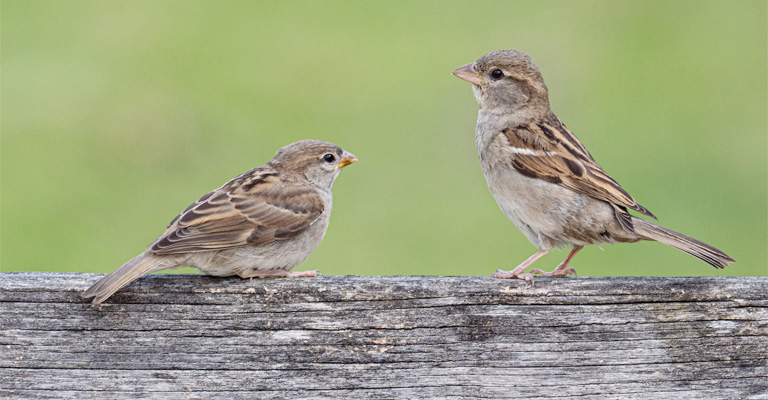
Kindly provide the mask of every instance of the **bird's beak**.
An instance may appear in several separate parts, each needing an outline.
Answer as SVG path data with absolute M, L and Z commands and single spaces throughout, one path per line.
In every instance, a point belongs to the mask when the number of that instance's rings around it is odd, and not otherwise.
M 458 68 L 451 73 L 458 77 L 475 85 L 480 86 L 482 82 L 482 77 L 475 68 L 475 63 L 471 63 Z
M 342 168 L 355 162 L 359 160 L 353 155 L 349 153 L 345 153 L 345 157 L 341 159 L 334 169 L 335 170 Z

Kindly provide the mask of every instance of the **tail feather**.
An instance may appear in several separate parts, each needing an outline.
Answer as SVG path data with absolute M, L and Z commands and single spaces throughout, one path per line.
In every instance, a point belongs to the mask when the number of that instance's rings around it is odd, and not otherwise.
M 100 279 L 81 295 L 85 298 L 94 297 L 92 304 L 96 305 L 100 304 L 112 295 L 117 291 L 135 280 L 143 274 L 156 271 L 167 268 L 165 264 L 166 258 L 143 253 L 130 260 L 114 271 Z
M 716 268 L 723 268 L 735 260 L 720 250 L 701 241 L 671 230 L 638 218 L 633 217 L 632 220 L 636 233 L 641 236 L 667 245 L 687 253 L 711 265 Z

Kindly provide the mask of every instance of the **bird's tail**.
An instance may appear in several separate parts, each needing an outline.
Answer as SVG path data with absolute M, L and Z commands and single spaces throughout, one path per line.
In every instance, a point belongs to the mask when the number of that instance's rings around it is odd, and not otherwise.
M 81 295 L 85 298 L 94 297 L 92 304 L 96 305 L 100 304 L 120 289 L 144 274 L 168 268 L 166 258 L 144 253 L 143 253 L 130 260 L 114 271 L 101 278 Z
M 716 268 L 723 268 L 735 260 L 720 250 L 707 244 L 693 238 L 638 218 L 633 217 L 632 222 L 636 233 L 642 237 L 657 241 L 687 253 L 711 265 Z

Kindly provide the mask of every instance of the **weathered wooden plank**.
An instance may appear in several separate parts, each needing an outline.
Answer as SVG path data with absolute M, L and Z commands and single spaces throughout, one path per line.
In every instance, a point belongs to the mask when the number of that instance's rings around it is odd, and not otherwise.
M 111 303 L 94 309 L 78 295 L 99 276 L 91 274 L 0 273 L 0 398 L 229 398 L 581 398 L 768 399 L 768 278 L 621 278 L 537 279 L 536 285 L 481 277 L 380 277 L 326 276 L 310 279 L 242 280 L 185 275 L 144 277 L 110 299 Z

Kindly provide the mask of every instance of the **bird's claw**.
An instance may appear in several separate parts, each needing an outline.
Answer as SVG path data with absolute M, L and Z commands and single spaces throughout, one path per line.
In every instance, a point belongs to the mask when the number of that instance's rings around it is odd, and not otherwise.
M 540 269 L 535 269 L 531 270 L 530 274 L 538 274 L 542 276 L 559 277 L 567 277 L 568 275 L 572 275 L 577 279 L 577 274 L 574 268 L 570 267 L 563 268 L 557 267 L 553 271 L 549 272 L 544 271 Z
M 504 271 L 499 269 L 494 273 L 492 275 L 493 277 L 501 279 L 519 279 L 524 280 L 530 282 L 533 286 L 534 280 L 532 273 L 519 273 L 514 270 L 510 271 Z
M 318 270 L 311 270 L 307 271 L 290 271 L 286 277 L 294 278 L 303 277 L 315 277 L 321 274 Z

